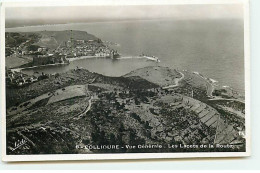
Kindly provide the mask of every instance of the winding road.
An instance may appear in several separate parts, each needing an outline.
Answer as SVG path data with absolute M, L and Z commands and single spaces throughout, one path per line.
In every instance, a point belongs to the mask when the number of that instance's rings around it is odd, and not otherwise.
M 206 88 L 207 92 L 207 96 L 211 98 L 213 97 L 213 93 L 215 89 L 214 87 L 214 83 L 208 82 L 210 81 L 206 78 L 202 76 L 198 73 L 197 72 L 195 73 L 194 71 L 194 74 L 196 74 L 200 77 L 207 82 Z
M 92 97 L 88 100 L 88 104 L 89 103 L 87 108 L 81 113 L 79 114 L 74 118 L 72 118 L 77 120 L 84 116 L 91 108 L 92 102 L 93 97 L 91 96 Z
M 180 72 L 179 72 L 182 76 L 179 78 L 173 79 L 175 80 L 175 84 L 174 85 L 170 85 L 165 87 L 162 88 L 164 89 L 168 89 L 173 88 L 179 86 L 179 82 L 184 78 L 184 74 Z

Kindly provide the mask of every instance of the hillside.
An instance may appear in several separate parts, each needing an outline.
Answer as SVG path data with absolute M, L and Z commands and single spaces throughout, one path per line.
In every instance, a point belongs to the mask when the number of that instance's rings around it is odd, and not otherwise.
M 21 45 L 22 44 L 34 45 L 38 46 L 42 46 L 53 49 L 56 48 L 62 43 L 71 39 L 72 38 L 75 40 L 98 40 L 98 38 L 84 31 L 70 30 L 67 30 L 63 31 L 48 31 L 28 32 L 14 32 L 16 33 L 10 32 L 6 32 L 6 47 L 16 47 Z
M 135 70 L 123 76 L 126 77 L 138 76 L 140 77 L 147 80 L 148 81 L 156 84 L 160 86 L 166 86 L 175 84 L 175 79 L 176 79 L 181 77 L 181 74 L 175 70 L 168 67 L 159 67 L 161 66 L 156 67 L 152 66 L 153 67 L 147 67 Z
M 98 40 L 98 38 L 84 31 L 78 31 L 72 30 L 74 31 L 66 30 L 64 31 L 45 31 L 37 32 L 40 36 L 41 37 L 38 42 L 35 43 L 35 45 L 48 47 L 52 48 L 56 48 L 61 44 L 66 41 L 70 40 L 72 38 L 75 40 Z
M 51 76 L 47 79 L 42 80 L 25 87 L 17 88 L 7 88 L 6 94 L 8 99 L 6 101 L 7 108 L 12 106 L 16 106 L 25 101 L 29 99 L 34 98 L 48 92 L 51 92 L 58 89 L 69 86 L 73 84 L 75 85 L 88 84 L 97 83 L 108 84 L 117 86 L 122 87 L 126 89 L 139 89 L 141 88 L 146 89 L 158 87 L 158 85 L 151 83 L 146 80 L 139 77 L 132 77 L 128 78 L 120 77 L 110 77 L 91 72 L 85 69 L 78 69 L 76 70 L 71 70 L 65 73 L 57 74 Z
M 122 77 L 110 77 L 90 72 L 85 69 L 78 69 L 55 75 L 22 88 L 7 88 L 7 154 L 32 154 L 85 153 L 104 153 L 119 152 L 123 153 L 146 152 L 200 152 L 215 151 L 236 152 L 245 150 L 245 140 L 241 132 L 245 132 L 244 103 L 234 100 L 221 100 L 218 95 L 218 100 L 212 100 L 212 97 L 207 97 L 207 85 L 209 85 L 207 78 L 201 78 L 196 82 L 198 75 L 187 71 L 177 71 L 173 69 L 162 67 L 147 67 L 142 69 L 138 69 Z M 98 150 L 85 148 L 86 145 L 118 145 L 123 146 L 118 150 Z M 12 152 L 12 145 L 19 137 L 28 140 L 27 147 Z M 223 146 L 230 145 L 233 147 L 227 148 L 219 147 L 199 149 L 195 146 L 201 144 L 217 146 L 217 144 Z M 192 147 L 175 149 L 167 147 L 169 145 L 187 145 Z M 130 149 L 125 147 L 127 145 L 141 145 L 141 148 Z M 146 148 L 150 145 L 162 145 L 164 148 Z

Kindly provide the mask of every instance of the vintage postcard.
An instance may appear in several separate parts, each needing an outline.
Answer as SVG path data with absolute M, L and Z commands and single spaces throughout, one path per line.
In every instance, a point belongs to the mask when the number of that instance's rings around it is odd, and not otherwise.
M 76 2 L 64 1 L 64 3 L 12 2 L 1 3 L 1 97 L 1 105 L 2 127 L 2 160 L 8 161 L 84 160 L 172 158 L 201 157 L 233 157 L 250 156 L 250 112 L 249 35 L 248 0 L 182 1 L 116 1 Z

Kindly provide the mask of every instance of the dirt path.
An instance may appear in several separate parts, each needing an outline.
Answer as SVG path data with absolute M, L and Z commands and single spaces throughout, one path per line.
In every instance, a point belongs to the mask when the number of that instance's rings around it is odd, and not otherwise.
M 214 96 L 212 95 L 215 89 L 214 85 L 215 84 L 211 82 L 210 83 L 208 79 L 202 76 L 198 73 L 196 72 L 197 73 L 193 72 L 196 74 L 200 77 L 207 82 L 206 87 L 207 92 L 207 96 L 211 98 Z
M 84 116 L 91 108 L 92 104 L 92 100 L 93 98 L 92 95 L 88 102 L 89 103 L 87 108 L 81 113 L 79 114 L 74 118 L 73 119 L 77 120 Z
M 179 82 L 184 78 L 184 74 L 180 72 L 179 72 L 182 76 L 180 78 L 176 78 L 175 80 L 175 84 L 174 85 L 170 85 L 165 87 L 162 88 L 164 89 L 168 89 L 173 88 L 179 86 Z
M 72 118 L 76 120 L 77 120 L 81 118 L 82 117 L 87 114 L 87 112 L 91 109 L 93 96 L 92 95 L 88 101 L 88 105 L 85 110 L 81 113 L 80 112 L 77 116 L 76 114 L 76 117 Z M 88 89 L 88 85 L 86 85 L 86 90 L 88 93 L 88 95 L 90 95 Z
M 211 97 L 212 99 L 214 90 L 215 89 L 213 84 L 207 81 L 208 85 L 207 86 L 207 93 L 208 97 Z

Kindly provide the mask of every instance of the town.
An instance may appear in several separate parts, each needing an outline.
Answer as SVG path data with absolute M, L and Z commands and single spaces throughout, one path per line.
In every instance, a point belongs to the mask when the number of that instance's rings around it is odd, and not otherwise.
M 13 71 L 10 69 L 6 69 L 6 86 L 11 88 L 12 87 L 22 87 L 31 84 L 40 80 L 48 78 L 50 75 L 43 73 L 44 72 L 40 73 L 37 72 L 32 75 L 28 75 L 18 71 Z
M 7 66 L 6 75 L 6 79 L 8 86 L 12 86 L 19 87 L 38 81 L 39 79 L 46 78 L 48 75 L 42 73 L 40 78 L 38 74 L 34 74 L 30 76 L 22 72 L 23 69 L 54 65 L 65 65 L 69 64 L 71 59 L 76 59 L 80 57 L 88 57 L 107 58 L 116 59 L 121 56 L 117 51 L 111 48 L 107 45 L 100 39 L 93 36 L 85 35 L 82 32 L 69 30 L 71 31 L 67 31 L 51 33 L 47 32 L 29 34 L 31 33 L 6 33 L 6 59 L 25 59 L 29 63 L 21 64 L 15 68 L 9 69 Z

